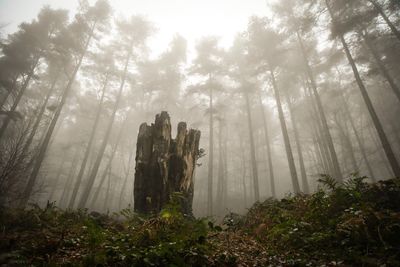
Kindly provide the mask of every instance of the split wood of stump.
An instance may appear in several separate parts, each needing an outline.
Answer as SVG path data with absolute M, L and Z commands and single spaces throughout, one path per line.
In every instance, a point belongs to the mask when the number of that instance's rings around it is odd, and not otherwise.
M 179 122 L 176 139 L 171 139 L 171 127 L 170 118 L 167 112 L 164 111 L 156 115 L 155 122 L 149 126 L 145 123 L 141 124 L 138 135 L 137 142 L 135 174 L 134 189 L 134 210 L 139 213 L 144 213 L 146 214 L 159 212 L 170 199 L 175 192 L 180 193 L 182 210 L 185 214 L 192 214 L 192 208 L 194 185 L 193 179 L 196 163 L 199 153 L 199 149 L 200 131 L 191 129 L 187 131 L 187 126 L 185 122 Z

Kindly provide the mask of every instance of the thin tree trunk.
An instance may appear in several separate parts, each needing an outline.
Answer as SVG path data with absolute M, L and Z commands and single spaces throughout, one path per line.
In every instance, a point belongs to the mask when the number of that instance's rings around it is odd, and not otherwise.
M 320 149 L 316 139 L 313 132 L 312 136 L 312 140 L 314 149 L 310 149 L 310 153 L 313 157 L 315 162 L 315 169 L 316 173 L 326 173 L 327 169 L 326 169 L 322 158 Z
M 300 32 L 296 32 L 297 37 L 300 47 L 306 69 L 307 74 L 311 83 L 311 87 L 313 91 L 313 94 L 315 98 L 317 106 L 320 116 L 322 124 L 323 132 L 324 139 L 326 140 L 329 150 L 333 166 L 334 176 L 340 183 L 343 179 L 341 171 L 339 163 L 333 142 L 332 137 L 330 133 L 325 113 L 319 93 L 318 93 L 316 81 L 315 81 L 313 72 L 309 64 L 309 62 L 305 47 L 304 46 L 303 41 L 299 33 Z
M 387 158 L 385 158 L 385 153 L 383 148 L 379 140 L 377 139 L 380 138 L 376 136 L 376 131 L 372 131 L 370 127 L 368 127 L 368 129 L 369 135 L 372 141 L 376 148 L 376 152 L 378 153 L 378 158 L 382 160 L 380 162 L 379 160 L 376 162 L 379 162 L 383 164 L 389 176 L 393 177 L 394 175 L 393 171 L 389 163 L 388 162 Z
M 16 98 L 13 103 L 9 111 L 10 113 L 14 113 L 28 86 L 30 81 L 32 78 L 37 65 L 38 65 L 39 61 L 40 58 L 37 58 L 34 64 L 29 72 L 27 77 L 21 88 L 18 93 Z M 10 122 L 12 117 L 11 115 L 7 115 L 3 121 L 2 125 L 0 129 L 0 140 L 1 140 L 6 130 L 8 125 Z
M 318 142 L 321 152 L 322 157 L 325 163 L 327 171 L 327 173 L 332 173 L 332 163 L 329 152 L 328 150 L 329 150 L 323 137 L 322 136 L 321 132 L 317 132 L 317 138 Z
M 254 194 L 255 200 L 256 202 L 260 201 L 260 197 L 259 188 L 257 158 L 256 160 L 255 145 L 253 131 L 253 127 L 251 111 L 249 98 L 248 91 L 244 92 L 244 93 L 246 105 L 246 110 L 248 126 L 250 141 L 250 152 L 252 169 L 253 181 Z
M 76 171 L 76 168 L 78 164 L 79 158 L 79 154 L 80 150 L 81 149 L 77 148 L 74 154 L 74 158 L 68 171 L 68 173 L 65 184 L 63 190 L 60 200 L 60 204 L 66 204 L 63 206 L 67 208 L 68 202 L 68 198 L 72 183 L 73 183 Z
M 399 129 L 398 122 L 393 120 L 392 118 L 390 123 L 392 130 L 393 134 L 398 146 L 400 147 L 400 133 Z
M 305 81 L 303 83 L 304 97 L 308 99 L 311 108 L 308 109 L 308 112 L 311 119 L 309 123 L 311 127 L 311 130 L 313 141 L 318 158 L 320 161 L 323 171 L 323 173 L 328 174 L 332 169 L 329 155 L 326 151 L 326 145 L 320 137 L 321 127 L 322 127 L 320 123 L 321 121 L 316 108 L 312 94 L 311 90 Z
M 109 76 L 107 73 L 105 80 L 103 84 L 101 96 L 98 107 L 97 106 L 96 116 L 92 128 L 87 146 L 84 155 L 74 187 L 72 193 L 68 206 L 70 209 L 74 207 L 74 204 L 81 184 L 83 175 L 84 174 L 89 157 L 97 130 L 101 115 L 105 93 L 108 83 Z
M 213 136 L 214 132 L 213 127 L 213 91 L 211 83 L 211 75 L 210 73 L 209 80 L 209 87 L 210 85 L 209 92 L 209 128 L 210 126 L 209 133 L 209 150 L 208 171 L 208 195 L 207 210 L 207 214 L 210 216 L 214 215 L 213 214 L 213 151 L 214 153 L 213 144 L 214 146 Z
M 296 145 L 299 158 L 300 171 L 301 173 L 302 183 L 303 193 L 308 194 L 309 194 L 310 191 L 308 182 L 307 177 L 302 148 L 300 141 L 298 129 L 297 127 L 295 114 L 293 111 L 293 106 L 291 102 L 290 97 L 286 94 L 287 101 L 293 127 Z
M 345 113 L 347 116 L 350 123 L 350 125 L 354 134 L 356 138 L 356 140 L 365 163 L 369 174 L 371 178 L 371 179 L 375 179 L 375 175 L 370 164 L 365 148 L 361 140 L 360 135 L 359 135 L 352 116 L 351 115 L 348 104 L 342 92 L 340 94 L 341 99 L 343 103 Z
M 396 96 L 399 102 L 400 102 L 400 89 L 396 84 L 394 80 L 390 74 L 388 69 L 386 68 L 378 54 L 372 44 L 371 40 L 370 40 L 368 35 L 366 33 L 361 35 L 363 36 L 366 45 L 371 52 L 374 58 L 376 63 L 378 66 L 380 71 L 385 78 L 389 84 L 393 92 Z
M 400 89 L 396 84 L 394 80 L 385 66 L 374 47 L 373 46 L 372 42 L 366 32 L 363 34 L 360 32 L 359 34 L 363 37 L 366 45 L 370 51 L 373 56 L 378 67 L 381 73 L 385 78 L 389 84 L 393 92 L 396 96 L 399 102 L 400 102 Z
M 341 140 L 345 143 L 342 146 L 347 152 L 350 157 L 351 164 L 353 169 L 352 172 L 357 172 L 359 171 L 357 161 L 355 157 L 353 146 L 348 134 L 347 135 L 344 128 L 341 124 L 339 120 L 335 119 L 336 123 L 337 126 L 342 137 Z
M 58 75 L 53 81 L 42 105 L 38 114 L 34 125 L 26 142 L 23 149 L 24 152 L 28 151 L 28 150 L 30 146 L 39 127 L 41 121 L 47 106 L 49 100 L 54 91 L 58 78 Z
M 111 164 L 107 164 L 103 171 L 101 176 L 99 185 L 98 186 L 93 197 L 90 205 L 91 207 L 95 207 L 97 200 L 103 187 L 105 180 L 106 182 L 107 174 L 108 174 L 110 170 L 112 165 Z
M 52 201 L 54 195 L 57 189 L 58 183 L 59 185 L 60 178 L 62 175 L 63 168 L 65 163 L 65 158 L 66 160 L 67 153 L 63 152 L 63 153 L 60 165 L 58 169 L 54 185 L 53 184 L 52 189 L 48 199 L 50 201 Z
M 285 148 L 287 157 L 290 171 L 293 189 L 296 194 L 300 193 L 300 187 L 299 185 L 297 173 L 294 161 L 292 150 L 290 143 L 289 137 L 285 120 L 281 101 L 279 90 L 277 86 L 274 73 L 272 69 L 271 68 L 270 73 L 272 82 L 272 86 L 274 91 L 275 98 L 278 110 L 279 117 Z
M 263 121 L 264 136 L 267 149 L 268 163 L 269 175 L 270 181 L 271 193 L 273 198 L 276 198 L 275 179 L 274 175 L 274 171 L 272 161 L 271 141 L 269 136 L 269 132 L 267 120 L 264 107 L 262 103 L 260 92 L 258 92 L 259 94 L 259 104 L 261 109 L 261 113 Z
M 107 188 L 106 192 L 105 197 L 103 204 L 103 211 L 106 211 L 107 205 L 109 204 L 110 192 L 111 183 L 112 169 L 110 164 L 110 167 L 108 169 L 108 174 L 107 172 L 108 180 Z
M 99 167 L 101 163 L 104 153 L 106 147 L 112 130 L 115 118 L 121 99 L 123 90 L 127 75 L 129 62 L 131 58 L 132 52 L 132 44 L 131 44 L 124 66 L 123 74 L 119 90 L 116 99 L 113 110 L 106 132 L 105 136 L 103 140 L 97 156 L 92 170 L 89 177 L 88 182 L 81 196 L 78 206 L 80 208 L 84 208 L 86 204 L 91 191 L 93 187 L 94 182 L 98 172 Z
M 16 75 L 12 82 L 11 88 L 8 90 L 7 91 L 7 92 L 3 99 L 1 100 L 0 105 L 0 110 L 3 110 L 3 108 L 6 103 L 8 98 L 15 89 L 16 87 L 17 82 L 19 75 L 20 74 Z
M 79 158 L 79 149 L 77 149 L 74 155 L 74 158 L 70 166 L 67 177 L 60 200 L 60 205 L 62 205 L 65 207 L 67 207 L 68 203 L 68 198 L 69 192 L 73 183 L 74 178 L 76 170 L 76 168 Z
M 118 204 L 118 208 L 121 209 L 126 187 L 130 172 L 131 168 L 131 164 L 133 157 L 134 149 L 132 148 L 131 147 L 129 155 L 128 164 L 127 170 L 125 174 L 125 178 L 121 189 L 120 192 L 120 196 Z
M 224 169 L 223 174 L 223 196 L 222 200 L 223 206 L 225 209 L 227 207 L 228 189 L 229 184 L 228 183 L 228 146 L 227 141 L 228 143 L 228 138 L 226 138 L 225 137 L 223 147 L 224 145 L 223 156 L 223 165 Z M 228 127 L 228 125 L 225 126 Z M 228 131 L 227 128 L 226 131 Z
M 223 202 L 222 204 L 223 194 L 223 171 L 224 173 L 223 166 L 223 156 L 222 135 L 222 119 L 219 120 L 218 129 L 218 171 L 217 192 L 217 197 L 216 195 L 217 206 L 216 208 L 218 213 L 222 213 Z
M 387 137 L 385 133 L 382 125 L 377 115 L 367 91 L 361 78 L 354 60 L 351 54 L 348 46 L 343 35 L 341 33 L 339 36 L 344 49 L 348 60 L 351 66 L 357 83 L 360 90 L 365 103 L 372 119 L 374 125 L 378 134 L 383 148 L 385 152 L 387 158 L 390 164 L 395 177 L 400 177 L 400 166 L 397 160 Z M 336 22 L 329 4 L 327 0 L 325 0 L 333 23 L 336 24 Z
M 244 204 L 244 208 L 247 208 L 247 197 L 246 178 L 246 174 L 247 170 L 245 153 L 243 143 L 243 139 L 241 134 L 239 132 L 239 140 L 241 155 L 241 159 L 243 172 L 242 177 L 243 190 Z
M 104 183 L 106 176 L 107 171 L 112 168 L 112 163 L 118 149 L 119 143 L 122 137 L 123 132 L 125 128 L 126 124 L 128 120 L 129 112 L 128 113 L 120 129 L 118 134 L 114 145 L 111 152 L 110 157 L 108 161 L 105 169 L 101 178 L 100 183 L 93 197 L 91 204 L 91 206 L 94 206 L 95 205 L 102 187 Z
M 387 24 L 393 33 L 397 38 L 400 42 L 400 31 L 398 30 L 397 29 L 395 25 L 393 24 L 385 13 L 381 6 L 374 0 L 367 0 L 371 3 L 372 3 L 377 12 L 380 14 L 383 19 Z
M 315 97 L 313 97 L 313 92 L 309 81 L 304 83 L 304 91 L 305 95 L 310 101 L 311 110 L 309 110 L 310 116 L 312 118 L 311 123 L 312 126 L 315 125 L 314 130 L 315 135 L 321 154 L 323 161 L 325 165 L 325 174 L 334 174 L 335 172 L 332 161 L 331 156 L 327 142 L 327 140 L 324 136 L 323 132 L 324 132 L 321 115 L 318 110 Z
M 244 206 L 246 209 L 247 205 L 247 199 L 246 178 L 246 165 L 244 161 L 243 164 L 243 169 L 244 167 L 243 171 L 242 180 L 243 190 Z
M 64 105 L 71 90 L 74 81 L 82 63 L 84 57 L 89 46 L 91 40 L 93 36 L 96 24 L 95 22 L 92 26 L 90 33 L 86 42 L 82 53 L 70 79 L 64 91 L 59 104 L 47 131 L 40 149 L 37 158 L 36 162 L 25 189 L 23 194 L 23 198 L 21 204 L 23 206 L 25 206 L 31 195 L 34 186 L 45 156 L 47 149 L 55 127 Z

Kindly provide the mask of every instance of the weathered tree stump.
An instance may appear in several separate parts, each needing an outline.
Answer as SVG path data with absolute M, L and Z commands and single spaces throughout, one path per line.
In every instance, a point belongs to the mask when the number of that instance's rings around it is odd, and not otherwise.
M 170 199 L 173 192 L 179 192 L 183 195 L 182 204 L 183 212 L 190 215 L 192 211 L 193 192 L 194 188 L 193 177 L 199 150 L 200 131 L 191 129 L 188 132 L 186 122 L 179 122 L 176 139 L 171 139 L 171 129 L 170 118 L 167 112 L 164 111 L 156 115 L 155 122 L 149 126 L 145 123 L 141 124 L 138 135 L 137 144 L 135 173 L 134 190 L 134 211 L 141 213 L 158 213 Z

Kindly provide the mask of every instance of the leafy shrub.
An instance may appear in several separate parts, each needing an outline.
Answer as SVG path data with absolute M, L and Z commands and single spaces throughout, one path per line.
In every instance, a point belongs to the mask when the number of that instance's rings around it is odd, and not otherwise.
M 315 193 L 309 196 L 302 195 L 289 197 L 280 201 L 271 199 L 253 206 L 246 217 L 244 227 L 275 252 L 294 255 L 305 264 L 317 259 L 327 262 L 340 260 L 351 264 L 361 265 L 372 265 L 386 264 L 397 266 L 400 262 L 400 238 L 400 186 L 399 179 L 384 181 L 374 184 L 365 183 L 365 177 L 352 177 L 342 184 L 338 184 L 330 176 L 323 176 L 320 180 L 322 187 Z M 266 226 L 263 232 L 258 231 L 260 225 Z
M 23 266 L 174 266 L 232 266 L 242 264 L 246 266 L 257 265 L 310 266 L 330 265 L 371 266 L 400 266 L 400 179 L 394 179 L 371 184 L 366 183 L 364 177 L 352 177 L 342 184 L 338 184 L 330 176 L 323 176 L 320 181 L 322 187 L 312 195 L 289 196 L 281 200 L 268 199 L 262 203 L 256 203 L 245 216 L 231 213 L 224 218 L 222 227 L 207 219 L 197 219 L 182 213 L 182 202 L 179 194 L 173 196 L 169 204 L 157 215 L 144 216 L 137 214 L 130 209 L 126 209 L 112 215 L 105 215 L 94 212 L 88 214 L 87 210 L 62 211 L 49 202 L 43 209 L 34 204 L 27 210 L 0 209 L 0 226 L 2 230 L 0 241 L 0 265 Z
M 130 210 L 123 210 L 112 217 L 93 212 L 88 214 L 86 210 L 70 211 L 62 211 L 50 203 L 44 208 L 34 205 L 28 210 L 2 210 L 0 216 L 0 224 L 5 233 L 5 238 L 0 243 L 0 249 L 4 254 L 0 253 L 0 264 L 2 259 L 8 264 L 40 266 L 44 264 L 51 265 L 118 266 L 203 266 L 208 265 L 206 255 L 210 249 L 207 240 L 209 228 L 208 221 L 203 219 L 197 219 L 182 214 L 178 194 L 171 201 L 158 215 L 150 216 L 140 216 Z M 121 220 L 122 216 L 126 220 Z

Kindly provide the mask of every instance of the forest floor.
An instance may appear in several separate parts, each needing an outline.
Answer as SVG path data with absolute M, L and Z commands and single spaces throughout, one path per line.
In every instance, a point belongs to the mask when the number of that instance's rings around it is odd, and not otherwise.
M 1 209 L 0 218 L 0 266 L 400 266 L 400 179 L 387 180 L 372 184 L 365 183 L 363 178 L 353 178 L 341 185 L 336 184 L 330 177 L 324 177 L 321 181 L 323 187 L 312 195 L 289 196 L 281 200 L 268 199 L 262 203 L 256 203 L 245 216 L 231 213 L 225 217 L 223 223 L 217 225 L 209 218 L 199 219 L 188 217 L 179 212 L 179 200 L 174 200 L 156 216 L 141 217 L 127 209 L 112 215 L 105 215 L 94 212 L 88 214 L 85 210 L 73 211 L 63 211 L 51 204 L 44 208 L 34 206 L 26 210 Z

